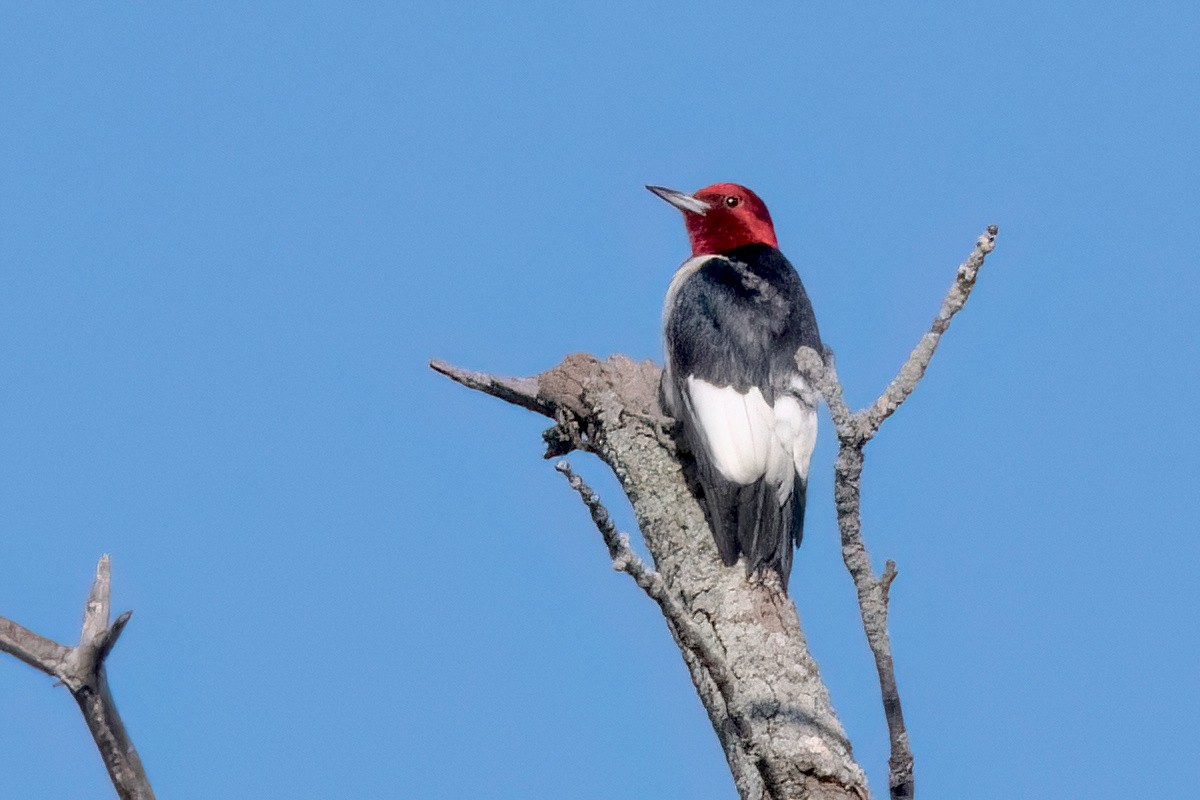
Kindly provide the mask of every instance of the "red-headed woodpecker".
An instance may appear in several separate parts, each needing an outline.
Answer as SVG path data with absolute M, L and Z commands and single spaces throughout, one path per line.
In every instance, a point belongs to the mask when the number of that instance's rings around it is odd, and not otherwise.
M 733 565 L 744 554 L 748 573 L 766 569 L 777 571 L 786 590 L 794 548 L 801 542 L 808 471 L 817 431 L 814 396 L 793 360 L 799 347 L 822 348 L 812 307 L 797 272 L 778 249 L 774 227 L 764 202 L 753 192 L 738 184 L 720 183 L 690 194 L 655 186 L 646 188 L 683 212 L 692 252 L 669 283 L 663 314 L 666 360 L 662 389 L 666 409 L 679 423 L 683 441 L 694 456 L 718 552 L 726 565 Z

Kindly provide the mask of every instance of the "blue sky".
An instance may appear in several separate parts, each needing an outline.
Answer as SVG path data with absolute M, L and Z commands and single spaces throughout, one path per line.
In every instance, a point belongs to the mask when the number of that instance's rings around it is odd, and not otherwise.
M 112 553 L 116 607 L 136 612 L 109 664 L 115 695 L 161 797 L 732 798 L 735 792 L 709 725 L 657 612 L 626 577 L 613 573 L 582 507 L 540 453 L 541 418 L 451 385 L 424 366 L 431 356 L 498 373 L 533 374 L 578 351 L 658 359 L 660 299 L 687 246 L 679 215 L 641 188 L 646 182 L 691 189 L 726 179 L 751 185 L 770 205 L 783 248 L 802 273 L 853 403 L 873 400 L 928 324 L 958 264 L 987 223 L 1001 226 L 1000 244 L 920 389 L 868 448 L 864 524 L 872 555 L 898 561 L 891 623 L 922 798 L 1178 796 L 1196 783 L 1197 615 L 1196 254 L 1200 8 L 1193 3 L 1062 3 L 655 5 L 617 2 L 584 10 L 572 4 L 6 5 L 0 24 L 0 613 L 62 641 L 72 641 L 96 558 Z M 838 549 L 830 492 L 834 438 L 824 419 L 792 590 L 835 704 L 877 792 L 886 790 L 886 737 L 873 670 Z M 107 778 L 71 698 L 39 672 L 0 658 L 0 767 L 9 797 L 109 797 Z M 574 457 L 629 531 L 633 516 L 602 465 Z

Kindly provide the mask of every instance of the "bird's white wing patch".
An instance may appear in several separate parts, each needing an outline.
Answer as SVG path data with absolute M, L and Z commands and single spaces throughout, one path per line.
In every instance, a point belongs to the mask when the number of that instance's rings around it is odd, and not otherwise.
M 779 396 L 773 406 L 769 405 L 758 388 L 754 387 L 743 393 L 731 387 L 717 387 L 705 381 L 689 376 L 686 382 L 688 406 L 715 466 L 725 478 L 741 485 L 747 485 L 764 477 L 777 488 L 777 500 L 783 504 L 793 491 L 793 475 L 807 476 L 817 430 L 816 410 L 792 395 Z
M 747 485 L 763 477 L 766 471 L 773 442 L 774 413 L 757 387 L 751 387 L 747 393 L 739 392 L 732 387 L 717 387 L 705 381 L 689 376 L 686 381 L 688 397 L 697 428 L 703 436 L 714 465 L 725 478 L 739 484 Z
M 809 471 L 811 456 L 815 445 L 817 430 L 817 411 L 793 396 L 786 395 L 777 399 L 774 407 L 775 421 L 775 440 L 777 448 L 767 474 L 778 487 L 780 503 L 784 502 L 792 490 L 792 480 L 787 480 L 793 471 L 806 480 Z

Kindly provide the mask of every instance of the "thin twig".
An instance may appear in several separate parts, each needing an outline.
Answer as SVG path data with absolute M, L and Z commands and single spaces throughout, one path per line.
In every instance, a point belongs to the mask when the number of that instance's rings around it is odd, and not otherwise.
M 884 604 L 887 605 L 890 599 L 890 588 L 898 574 L 896 567 L 896 563 L 892 560 L 887 560 L 884 571 L 880 579 L 880 585 Z
M 723 692 L 731 692 L 733 688 L 732 677 L 724 667 L 724 660 L 704 637 L 697 631 L 669 592 L 660 574 L 649 566 L 631 549 L 628 535 L 617 532 L 610 515 L 595 491 L 574 472 L 567 460 L 560 460 L 555 468 L 567 478 L 569 484 L 580 496 L 590 513 L 608 548 L 614 569 L 625 572 L 654 600 L 658 603 L 664 614 L 676 627 L 684 643 L 700 657 Z
M 948 328 L 953 317 L 964 307 L 987 255 L 994 251 L 998 230 L 997 225 L 990 225 L 978 239 L 972 252 L 957 270 L 955 283 L 950 288 L 928 332 L 922 338 L 886 389 L 871 407 L 860 414 L 868 438 L 874 435 L 884 420 L 893 414 L 912 393 L 924 374 L 943 335 Z
M 111 571 L 109 556 L 103 555 L 97 565 L 96 576 L 85 604 L 79 645 L 67 647 L 40 636 L 10 620 L 0 617 L 0 651 L 7 652 L 62 682 L 71 692 L 83 714 L 121 800 L 153 800 L 154 795 L 139 756 L 119 716 L 107 682 L 105 662 L 129 620 L 132 612 L 126 611 L 109 627 Z
M 888 633 L 888 608 L 891 586 L 897 574 L 895 562 L 888 560 L 882 575 L 876 578 L 861 533 L 861 480 L 865 445 L 878 431 L 880 427 L 915 390 L 952 319 L 964 306 L 987 255 L 994 250 L 998 228 L 992 224 L 977 240 L 974 249 L 957 270 L 956 277 L 931 326 L 880 397 L 870 407 L 854 413 L 844 402 L 844 391 L 837 376 L 832 352 L 827 349 L 823 358 L 810 348 L 802 348 L 796 355 L 797 366 L 826 401 L 838 435 L 839 451 L 835 467 L 835 500 L 842 543 L 843 560 L 855 584 L 864 629 L 876 663 L 890 740 L 889 783 L 891 800 L 907 800 L 914 795 L 914 761 L 904 721 Z
M 574 472 L 568 461 L 561 460 L 554 465 L 557 471 L 564 475 L 572 489 L 577 492 L 587 508 L 609 551 L 614 569 L 628 573 L 651 598 L 658 600 L 665 592 L 661 576 L 654 570 L 646 565 L 631 549 L 628 536 L 618 532 L 609 513 L 596 492 L 579 476 Z

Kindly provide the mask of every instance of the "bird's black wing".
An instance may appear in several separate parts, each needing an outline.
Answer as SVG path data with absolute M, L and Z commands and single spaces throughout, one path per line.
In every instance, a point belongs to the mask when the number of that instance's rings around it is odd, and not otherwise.
M 802 344 L 819 344 L 811 309 L 797 274 L 776 249 L 754 246 L 733 251 L 730 257 L 713 256 L 698 264 L 687 262 L 669 293 L 665 320 L 668 368 L 664 376 L 664 395 L 669 411 L 680 421 L 683 439 L 694 456 L 718 550 L 725 564 L 733 564 L 744 553 L 751 571 L 767 566 L 779 572 L 785 586 L 791 564 L 793 540 L 797 545 L 802 527 L 805 480 L 792 470 L 783 478 L 776 469 L 774 482 L 754 469 L 764 430 L 773 431 L 776 397 L 793 391 L 794 351 Z M 780 500 L 780 480 L 795 481 L 784 499 Z

